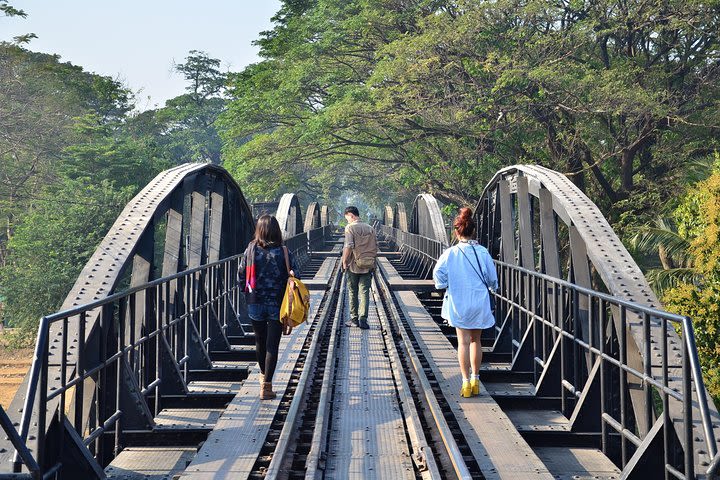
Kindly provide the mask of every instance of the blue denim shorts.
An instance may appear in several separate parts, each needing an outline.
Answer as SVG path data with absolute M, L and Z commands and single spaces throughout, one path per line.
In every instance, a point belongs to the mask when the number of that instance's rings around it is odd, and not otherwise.
M 252 304 L 247 304 L 248 312 L 248 316 L 254 321 L 266 321 L 270 320 L 279 321 L 280 315 L 280 305 Z

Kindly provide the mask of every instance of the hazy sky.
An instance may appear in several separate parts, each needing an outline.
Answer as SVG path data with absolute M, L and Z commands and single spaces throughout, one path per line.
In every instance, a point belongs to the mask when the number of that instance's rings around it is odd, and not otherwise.
M 181 63 L 190 50 L 201 50 L 222 61 L 223 70 L 239 71 L 246 65 L 258 61 L 257 48 L 250 43 L 258 37 L 258 33 L 271 27 L 270 19 L 280 8 L 280 0 L 211 0 L 207 1 L 167 0 L 114 0 L 10 0 L 10 4 L 25 11 L 29 16 L 25 19 L 0 17 L 0 40 L 9 40 L 15 35 L 32 32 L 39 36 L 28 45 L 30 50 L 59 54 L 63 60 L 81 66 L 86 70 L 118 79 L 137 93 L 137 104 L 142 110 L 164 105 L 165 100 L 183 93 L 185 84 L 183 78 L 172 71 L 173 62 Z

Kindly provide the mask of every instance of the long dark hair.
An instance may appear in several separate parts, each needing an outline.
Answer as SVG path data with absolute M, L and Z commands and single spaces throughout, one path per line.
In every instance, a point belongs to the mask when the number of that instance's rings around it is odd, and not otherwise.
M 453 224 L 456 231 L 458 235 L 467 238 L 471 237 L 475 233 L 476 225 L 474 220 L 472 216 L 472 210 L 469 208 L 461 208 L 458 215 L 455 219 Z
M 271 215 L 265 214 L 260 216 L 257 222 L 255 231 L 254 242 L 262 248 L 266 248 L 270 246 L 281 246 L 283 243 L 282 233 L 277 219 Z

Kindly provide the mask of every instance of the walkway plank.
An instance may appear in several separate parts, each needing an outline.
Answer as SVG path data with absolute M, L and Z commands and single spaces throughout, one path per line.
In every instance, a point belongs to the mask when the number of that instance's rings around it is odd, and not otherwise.
M 444 335 L 413 292 L 399 291 L 394 293 L 427 361 L 435 374 L 445 397 L 459 423 L 467 441 L 472 449 L 486 479 L 552 479 L 553 476 L 516 429 L 513 423 L 488 393 L 481 383 L 480 397 L 463 398 L 459 394 L 462 382 L 457 361 L 457 352 Z

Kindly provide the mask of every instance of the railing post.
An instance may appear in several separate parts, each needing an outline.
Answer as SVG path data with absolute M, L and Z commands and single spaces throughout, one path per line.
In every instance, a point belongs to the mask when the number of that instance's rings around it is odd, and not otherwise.
M 692 353 L 689 357 L 690 366 L 695 383 L 699 407 L 702 418 L 706 443 L 708 447 L 708 454 L 711 459 L 715 457 L 718 452 L 713 427 L 710 420 L 706 389 L 703 381 L 701 367 L 699 363 L 699 359 L 695 353 L 697 349 L 692 321 L 689 317 L 683 317 L 683 343 L 687 343 L 688 350 Z
M 84 366 L 85 362 L 85 344 L 86 312 L 82 312 L 79 317 L 78 336 L 78 346 L 76 368 L 76 374 L 78 378 L 83 378 L 85 370 Z M 81 437 L 83 433 L 84 384 L 84 379 L 79 381 L 76 387 L 75 395 L 74 428 Z
M 42 368 L 41 363 L 47 366 L 47 347 L 49 332 L 49 323 L 46 317 L 42 317 L 39 322 L 37 338 L 33 361 L 29 375 L 29 380 L 22 413 L 22 417 L 19 434 L 23 443 L 27 442 L 29 428 L 35 403 L 39 380 Z M 18 450 L 16 448 L 13 461 L 13 471 L 17 473 L 21 471 L 22 463 Z M 44 408 L 39 408 L 38 409 L 38 417 L 44 417 Z M 38 406 L 43 407 L 46 404 L 40 401 Z M 40 458 L 38 454 L 37 460 L 40 464 Z
M 685 475 L 687 479 L 695 478 L 694 471 L 693 433 L 692 430 L 692 389 L 690 361 L 690 354 L 687 341 L 682 341 L 682 379 L 683 399 L 685 404 L 683 410 L 683 416 L 684 440 L 685 444 L 684 453 L 684 457 Z M 692 333 L 684 331 L 684 337 Z
M 45 442 L 47 423 L 47 414 L 48 360 L 48 347 L 47 342 L 49 334 L 49 324 L 45 324 L 45 346 L 41 353 L 41 361 L 39 381 L 38 413 L 37 426 L 38 430 L 37 435 L 37 442 L 36 457 L 41 470 L 45 464 Z

